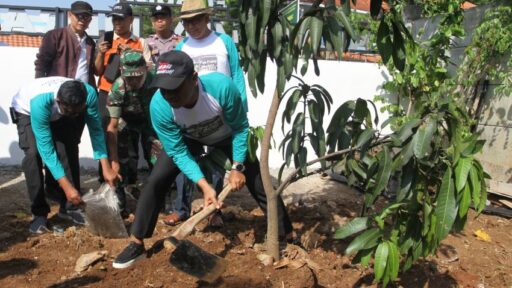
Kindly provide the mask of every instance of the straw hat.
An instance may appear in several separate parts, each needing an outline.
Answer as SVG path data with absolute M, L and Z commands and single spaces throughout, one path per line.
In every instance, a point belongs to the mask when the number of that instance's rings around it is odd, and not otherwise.
M 205 14 L 212 14 L 213 12 L 213 8 L 208 7 L 208 0 L 184 0 L 181 9 L 180 15 L 179 19 L 186 19 L 194 17 L 198 15 Z

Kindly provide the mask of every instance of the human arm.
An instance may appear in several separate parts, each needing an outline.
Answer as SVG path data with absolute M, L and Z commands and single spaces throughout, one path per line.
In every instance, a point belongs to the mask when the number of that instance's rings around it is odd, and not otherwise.
M 221 34 L 221 38 L 225 45 L 228 53 L 228 57 L 231 74 L 231 78 L 235 84 L 237 88 L 240 93 L 241 98 L 243 107 L 245 112 L 248 112 L 248 108 L 246 92 L 246 87 L 244 75 L 239 62 L 239 56 L 238 51 L 233 41 L 229 36 L 225 34 Z
M 41 45 L 37 54 L 36 55 L 36 59 L 34 63 L 35 65 L 35 78 L 46 77 L 50 71 L 53 62 L 56 56 L 57 52 L 57 40 L 54 31 L 48 31 L 44 36 L 42 40 Z
M 111 47 L 112 43 L 111 43 L 107 41 L 103 41 L 103 39 L 100 39 L 99 43 L 96 50 L 97 51 L 94 63 L 95 69 L 95 75 L 99 76 L 103 75 L 105 68 L 105 57 L 106 53 Z
M 115 171 L 112 168 L 108 161 L 107 148 L 106 150 L 105 138 L 98 110 L 98 102 L 96 92 L 89 84 L 85 84 L 88 93 L 86 103 L 86 107 L 85 120 L 88 128 L 91 141 L 93 148 L 93 157 L 95 160 L 99 160 L 102 167 L 104 179 L 109 185 L 114 186 L 117 181 L 121 179 L 120 175 Z

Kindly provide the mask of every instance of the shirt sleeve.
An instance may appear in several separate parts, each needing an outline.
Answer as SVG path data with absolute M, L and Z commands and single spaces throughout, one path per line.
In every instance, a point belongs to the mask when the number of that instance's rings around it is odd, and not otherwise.
M 249 127 L 247 116 L 242 103 L 242 99 L 239 91 L 232 80 L 223 74 L 221 73 L 210 73 L 199 78 L 204 81 L 201 82 L 207 92 L 214 97 L 216 96 L 223 110 L 223 115 L 226 122 L 232 129 L 232 140 L 233 154 L 232 156 L 234 161 L 242 163 L 245 161 L 247 150 L 247 142 Z
M 85 117 L 85 121 L 87 125 L 89 132 L 90 137 L 93 148 L 93 158 L 97 160 L 108 157 L 105 140 L 104 132 L 102 126 L 101 119 L 98 110 L 98 98 L 96 92 L 93 87 L 88 84 L 85 84 L 87 91 L 86 110 Z
M 197 163 L 190 153 L 184 141 L 180 129 L 173 119 L 174 118 L 170 104 L 166 102 L 161 94 L 158 90 L 153 97 L 150 106 L 151 122 L 156 133 L 163 146 L 165 152 L 174 162 L 181 171 L 196 184 L 204 176 Z
M 109 117 L 114 118 L 120 118 L 122 113 L 122 106 L 124 102 L 125 91 L 125 86 L 122 77 L 118 77 L 114 82 L 110 91 L 108 95 L 107 104 L 107 110 L 109 114 Z
M 153 68 L 153 62 L 151 56 L 151 51 L 149 46 L 147 42 L 144 38 L 139 38 L 141 42 L 143 50 L 143 56 L 146 62 L 149 71 L 150 70 Z
M 245 80 L 244 75 L 239 62 L 239 56 L 238 51 L 232 39 L 228 35 L 224 34 L 219 34 L 224 43 L 228 52 L 228 58 L 231 72 L 231 76 L 240 94 L 243 106 L 245 112 L 248 112 L 248 106 L 247 101 Z
M 30 108 L 31 112 L 30 116 L 31 120 L 31 124 L 34 134 L 37 148 L 43 162 L 47 166 L 56 181 L 65 176 L 64 168 L 59 160 L 56 152 L 50 127 L 51 110 L 54 102 L 53 93 L 46 93 L 34 97 L 30 102 Z

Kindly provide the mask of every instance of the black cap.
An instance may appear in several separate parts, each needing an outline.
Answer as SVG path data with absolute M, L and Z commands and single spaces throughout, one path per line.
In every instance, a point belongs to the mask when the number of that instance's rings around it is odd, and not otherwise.
M 172 12 L 170 7 L 168 6 L 161 5 L 157 5 L 153 7 L 151 11 L 151 16 L 161 15 L 168 16 L 172 16 Z
M 92 6 L 88 3 L 84 1 L 76 1 L 71 4 L 71 8 L 70 9 L 71 13 L 76 14 L 74 15 L 81 14 L 86 14 L 93 15 L 93 11 Z
M 194 71 L 194 66 L 193 61 L 185 52 L 174 50 L 161 54 L 158 60 L 158 65 L 156 75 L 151 84 L 152 89 L 154 87 L 161 88 L 169 90 L 173 90 L 179 87 L 186 78 L 191 75 Z
M 117 3 L 112 7 L 112 11 L 106 15 L 109 17 L 114 16 L 116 16 L 123 17 L 132 16 L 133 14 L 131 6 L 127 3 Z

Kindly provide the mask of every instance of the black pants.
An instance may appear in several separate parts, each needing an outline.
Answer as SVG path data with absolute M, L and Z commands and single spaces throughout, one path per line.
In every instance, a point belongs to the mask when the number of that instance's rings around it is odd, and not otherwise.
M 151 237 L 156 225 L 159 212 L 164 204 L 165 193 L 174 181 L 177 175 L 181 172 L 172 159 L 163 151 L 159 156 L 138 201 L 134 222 L 131 229 L 132 235 L 139 239 L 147 238 Z M 261 178 L 259 161 L 251 162 L 247 160 L 245 164 L 246 168 L 244 173 L 246 177 L 246 184 L 252 196 L 262 210 L 266 212 L 267 201 Z M 281 197 L 278 197 L 278 217 L 279 231 L 280 235 L 289 234 L 293 229 L 287 212 Z M 210 146 L 216 149 L 220 149 L 227 155 L 232 155 L 232 151 L 231 139 L 228 139 Z M 201 151 L 203 144 L 193 140 L 186 139 L 186 143 L 192 155 L 197 156 L 193 151 Z
M 22 161 L 22 168 L 25 175 L 27 188 L 31 204 L 31 211 L 34 216 L 47 216 L 50 210 L 49 206 L 45 199 L 44 178 L 42 171 L 43 165 L 41 158 L 37 149 L 35 137 L 32 129 L 30 117 L 23 114 L 17 113 L 18 118 L 17 127 L 19 139 L 19 147 L 23 150 L 25 155 Z M 77 118 L 71 118 L 63 117 L 56 121 L 51 122 L 50 126 L 54 145 L 59 159 L 64 168 L 66 176 L 73 184 L 76 189 L 80 192 L 79 149 L 78 145 L 85 125 L 84 116 L 82 115 Z M 61 189 L 48 171 L 45 175 L 47 179 L 46 183 L 55 183 L 61 204 L 62 209 L 66 203 L 66 197 Z

